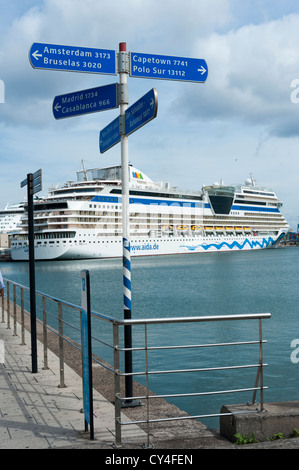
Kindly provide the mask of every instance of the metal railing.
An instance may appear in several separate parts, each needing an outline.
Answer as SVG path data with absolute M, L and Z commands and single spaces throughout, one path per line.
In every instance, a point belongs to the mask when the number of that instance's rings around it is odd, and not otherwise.
M 260 395 L 259 407 L 246 411 L 250 413 L 264 410 L 264 390 L 269 387 L 264 386 L 263 368 L 268 365 L 263 362 L 263 344 L 267 342 L 262 336 L 262 320 L 270 318 L 270 313 L 235 315 L 217 315 L 170 318 L 157 318 L 121 320 L 95 312 L 91 312 L 93 321 L 100 322 L 99 334 L 92 334 L 93 343 L 109 350 L 111 355 L 111 360 L 107 362 L 100 359 L 105 353 L 97 357 L 97 352 L 92 359 L 102 366 L 114 373 L 115 419 L 115 445 L 120 447 L 122 440 L 122 427 L 134 424 L 145 425 L 147 433 L 147 443 L 149 447 L 150 425 L 152 423 L 191 419 L 199 419 L 224 416 L 222 413 L 216 413 L 150 418 L 150 402 L 160 398 L 171 400 L 186 397 L 191 398 L 252 392 L 252 403 L 256 403 L 257 391 Z M 66 341 L 82 351 L 81 332 L 81 307 L 46 294 L 36 291 L 37 297 L 40 297 L 41 306 L 36 308 L 40 313 L 38 321 L 42 324 L 44 352 L 44 369 L 48 368 L 48 330 L 57 335 L 59 339 L 60 387 L 65 387 L 64 370 L 64 346 Z M 163 375 L 213 373 L 218 372 L 230 374 L 228 382 L 232 382 L 232 374 L 237 371 L 242 372 L 256 369 L 253 386 L 219 390 L 176 393 L 155 394 L 150 390 L 149 381 L 152 376 L 156 378 Z M 207 367 L 188 367 L 180 356 L 182 367 L 175 369 L 168 368 L 171 361 L 169 357 L 170 352 L 179 351 L 181 355 L 187 351 L 219 348 L 247 346 L 251 346 L 256 345 L 258 349 L 258 361 L 249 364 L 211 365 Z M 190 344 L 185 342 L 196 325 L 215 323 L 219 324 L 246 320 L 258 322 L 258 333 L 256 339 L 237 341 L 218 341 Z M 17 306 L 19 306 L 18 318 L 20 318 L 22 345 L 25 341 L 24 315 L 30 310 L 29 301 L 27 311 L 25 295 L 31 289 L 5 278 L 7 303 L 5 308 L 4 297 L 2 297 L 2 322 L 7 311 L 7 328 L 10 328 L 11 316 L 13 320 L 14 334 L 17 334 Z M 121 379 L 127 376 L 144 378 L 145 382 L 143 395 L 133 396 L 121 396 Z M 121 412 L 122 407 L 128 402 L 146 400 L 144 419 L 125 421 Z M 134 355 L 142 353 L 144 357 L 137 363 L 141 370 L 129 374 L 122 371 L 123 358 L 128 350 Z M 170 327 L 186 325 L 186 331 L 181 336 L 184 341 L 180 344 L 168 344 Z M 134 329 L 133 339 L 137 338 L 135 347 L 129 348 L 123 347 L 123 329 L 129 325 Z M 156 334 L 150 336 L 149 329 L 156 327 L 160 329 L 165 327 L 167 332 L 163 337 L 160 333 L 157 344 Z M 158 361 L 153 361 L 162 369 L 153 369 L 150 365 L 150 353 L 159 353 Z M 78 316 L 72 316 L 71 321 L 65 318 L 67 308 L 77 312 Z M 162 367 L 162 361 L 160 357 L 163 352 L 169 353 L 165 361 L 166 368 Z M 49 310 L 48 305 L 49 301 L 57 306 L 56 314 Z M 105 338 L 102 333 L 104 321 L 109 326 Z M 65 329 L 72 330 L 76 338 L 73 342 L 70 333 L 65 334 Z M 141 328 L 143 332 L 135 335 L 135 331 Z M 51 323 L 50 319 L 56 322 L 56 329 Z M 92 331 L 97 331 L 96 324 Z M 226 359 L 226 355 L 222 354 L 222 358 Z M 158 344 L 163 340 L 165 344 Z M 190 356 L 185 361 L 190 361 Z M 238 356 L 233 355 L 233 359 Z

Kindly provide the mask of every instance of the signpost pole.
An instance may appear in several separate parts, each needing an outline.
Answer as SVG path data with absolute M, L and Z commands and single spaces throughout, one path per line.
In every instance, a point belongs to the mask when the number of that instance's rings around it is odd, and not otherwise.
M 29 270 L 30 292 L 30 310 L 31 332 L 31 345 L 32 367 L 32 373 L 38 373 L 37 358 L 37 347 L 36 324 L 36 305 L 35 282 L 35 265 L 34 242 L 34 218 L 33 195 L 33 183 L 34 179 L 32 173 L 27 175 L 28 214 L 28 231 L 29 253 Z
M 130 241 L 130 226 L 129 203 L 129 172 L 128 149 L 128 138 L 125 127 L 125 114 L 128 104 L 128 93 L 127 76 L 128 72 L 126 64 L 127 60 L 126 43 L 119 43 L 119 65 L 120 87 L 120 123 L 121 145 L 122 186 L 122 219 L 123 241 L 123 284 L 124 306 L 124 319 L 131 319 L 131 264 Z M 124 342 L 125 348 L 132 349 L 132 336 L 131 325 L 124 326 Z M 125 373 L 132 374 L 132 351 L 125 351 Z M 133 397 L 132 375 L 125 377 L 126 393 L 126 397 Z M 131 400 L 126 400 L 125 405 L 130 405 Z
M 36 301 L 35 278 L 35 266 L 34 243 L 34 210 L 33 195 L 41 190 L 42 184 L 42 172 L 41 169 L 33 174 L 31 173 L 27 174 L 27 178 L 21 182 L 21 188 L 27 185 L 27 199 L 28 205 L 27 209 L 28 217 L 28 233 L 29 255 L 29 269 L 30 291 L 30 311 L 31 333 L 31 345 L 32 367 L 32 373 L 36 373 L 38 371 L 37 362 L 37 346 L 36 323 Z

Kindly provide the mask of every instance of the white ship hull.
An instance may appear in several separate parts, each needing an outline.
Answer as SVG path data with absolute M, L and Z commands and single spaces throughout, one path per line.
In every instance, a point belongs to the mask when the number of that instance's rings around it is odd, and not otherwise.
M 241 251 L 246 251 L 271 248 L 277 244 L 279 237 L 263 236 L 264 237 L 250 236 L 239 236 L 237 237 L 210 237 L 208 242 L 202 237 L 191 238 L 185 237 L 181 237 L 170 239 L 151 239 L 133 238 L 131 241 L 131 257 L 166 255 L 222 252 Z M 84 259 L 115 258 L 122 257 L 122 241 L 120 237 L 111 237 L 104 241 L 99 242 L 98 246 L 89 246 L 80 241 L 73 240 L 68 246 L 57 246 L 55 242 L 52 246 L 35 245 L 35 260 L 46 260 L 67 259 L 65 260 Z M 16 261 L 25 261 L 29 259 L 29 251 L 28 246 L 13 250 L 12 259 Z

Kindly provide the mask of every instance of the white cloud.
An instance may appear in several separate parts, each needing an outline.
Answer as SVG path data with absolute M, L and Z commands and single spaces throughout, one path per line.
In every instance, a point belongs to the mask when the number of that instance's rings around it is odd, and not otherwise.
M 184 101 L 189 103 L 189 114 L 198 119 L 214 119 L 219 121 L 242 122 L 247 125 L 260 126 L 267 130 L 270 134 L 284 136 L 295 135 L 299 136 L 299 126 L 294 125 L 298 116 L 298 111 L 292 104 L 290 100 L 291 91 L 290 86 L 292 79 L 299 75 L 299 15 L 290 15 L 279 20 L 257 25 L 247 25 L 226 34 L 212 34 L 198 44 L 198 52 L 208 57 L 209 75 L 205 90 L 199 90 L 196 94 L 190 88 L 180 99 L 180 104 Z
M 13 202 L 24 196 L 18 185 L 28 172 L 43 167 L 44 187 L 74 178 L 82 157 L 92 166 L 105 166 L 120 162 L 120 151 L 118 145 L 102 156 L 98 149 L 98 132 L 117 116 L 116 110 L 56 122 L 52 114 L 52 100 L 58 95 L 118 81 L 118 77 L 31 69 L 28 57 L 29 50 L 33 42 L 104 48 L 117 50 L 119 42 L 126 41 L 129 50 L 167 55 L 204 58 L 208 62 L 209 74 L 206 84 L 185 83 L 129 78 L 129 95 L 131 104 L 154 86 L 158 89 L 158 117 L 129 138 L 130 161 L 155 180 L 163 180 L 188 189 L 199 189 L 203 183 L 209 183 L 222 177 L 228 182 L 242 182 L 252 170 L 259 182 L 281 189 L 287 212 L 296 212 L 298 203 L 293 190 L 296 185 L 299 105 L 291 102 L 291 81 L 299 77 L 298 63 L 299 21 L 297 2 L 276 0 L 187 0 L 142 0 L 115 1 L 101 0 L 14 0 L 3 5 L 5 13 L 0 19 L 0 77 L 5 85 L 5 103 L 0 105 L 0 155 L 2 166 L 0 178 L 0 198 Z M 287 156 L 288 165 L 281 165 L 281 153 Z M 292 189 L 281 181 L 292 181 Z

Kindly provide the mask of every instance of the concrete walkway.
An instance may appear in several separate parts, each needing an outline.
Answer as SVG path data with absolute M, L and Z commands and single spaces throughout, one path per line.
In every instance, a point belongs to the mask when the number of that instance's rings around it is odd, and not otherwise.
M 30 335 L 26 334 L 25 339 L 26 345 L 21 345 L 20 336 L 14 336 L 13 328 L 8 329 L 6 323 L 0 323 L 0 351 L 4 350 L 4 358 L 0 356 L 0 449 L 37 449 L 93 446 L 112 449 L 115 441 L 114 428 L 114 406 L 94 389 L 94 418 L 95 440 L 91 441 L 89 432 L 84 432 L 84 418 L 82 396 L 82 379 L 71 369 L 65 364 L 65 388 L 59 388 L 60 379 L 59 360 L 54 354 L 48 351 L 48 370 L 43 370 L 42 358 L 43 354 L 42 345 L 38 341 L 38 373 L 32 374 L 31 367 Z M 146 443 L 147 439 L 146 434 L 136 425 L 123 426 L 122 435 L 124 443 L 136 442 Z
M 32 374 L 31 367 L 30 334 L 25 332 L 25 345 L 21 345 L 21 337 L 14 335 L 13 325 L 9 330 L 6 323 L 0 323 L 0 449 L 108 449 L 114 452 L 115 435 L 114 416 L 114 406 L 97 391 L 93 389 L 94 403 L 94 418 L 95 440 L 90 440 L 89 432 L 84 432 L 84 420 L 82 394 L 82 378 L 65 364 L 65 388 L 60 388 L 59 358 L 48 349 L 48 369 L 43 371 L 43 345 L 38 341 L 38 373 Z M 193 435 L 190 431 L 172 435 L 170 424 L 161 431 L 151 432 L 151 441 L 154 449 L 174 449 L 179 453 L 178 449 L 247 449 L 299 449 L 299 438 L 287 439 L 270 442 L 262 442 L 245 446 L 237 446 L 209 429 L 203 425 L 194 427 Z M 142 445 L 147 444 L 147 435 L 138 425 L 122 426 L 122 449 L 144 449 Z M 129 421 L 128 416 L 123 416 L 121 421 Z M 4 358 L 2 355 L 4 344 Z

